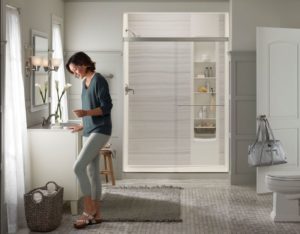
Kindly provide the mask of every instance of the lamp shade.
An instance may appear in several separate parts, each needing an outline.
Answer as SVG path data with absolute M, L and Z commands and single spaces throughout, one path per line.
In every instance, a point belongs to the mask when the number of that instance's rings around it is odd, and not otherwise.
M 31 62 L 33 66 L 41 66 L 42 62 L 42 61 L 41 57 L 36 56 L 32 56 L 31 58 Z
M 42 60 L 42 66 L 44 67 L 48 67 L 49 63 L 48 58 L 45 58 L 45 56 Z
M 59 67 L 60 63 L 61 63 L 61 59 L 56 58 L 52 58 L 51 61 L 52 66 L 55 67 Z

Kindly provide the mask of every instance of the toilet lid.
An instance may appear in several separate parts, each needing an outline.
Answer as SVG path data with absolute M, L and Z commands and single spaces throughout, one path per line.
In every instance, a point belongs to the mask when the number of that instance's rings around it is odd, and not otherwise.
M 300 174 L 295 174 L 293 175 L 267 175 L 269 178 L 277 180 L 290 180 L 288 181 L 293 180 L 300 180 Z

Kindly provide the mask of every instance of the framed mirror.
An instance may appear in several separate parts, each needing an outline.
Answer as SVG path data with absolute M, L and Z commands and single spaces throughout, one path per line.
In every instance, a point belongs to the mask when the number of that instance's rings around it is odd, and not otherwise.
M 30 76 L 31 82 L 30 86 L 31 92 L 31 110 L 32 112 L 48 108 L 49 100 L 49 73 L 43 70 L 43 65 L 48 66 L 48 59 L 49 54 L 48 47 L 48 37 L 46 33 L 40 32 L 36 30 L 31 30 L 31 40 L 33 51 L 33 55 L 32 60 L 37 59 L 41 60 L 42 66 L 37 70 L 31 72 L 31 78 Z

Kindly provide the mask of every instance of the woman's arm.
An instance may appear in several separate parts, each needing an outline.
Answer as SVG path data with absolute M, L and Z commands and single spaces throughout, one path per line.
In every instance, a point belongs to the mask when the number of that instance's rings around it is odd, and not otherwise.
M 103 112 L 101 108 L 100 107 L 96 107 L 98 108 L 88 110 L 76 109 L 78 110 L 73 110 L 74 114 L 78 117 L 91 116 L 99 116 L 103 115 Z

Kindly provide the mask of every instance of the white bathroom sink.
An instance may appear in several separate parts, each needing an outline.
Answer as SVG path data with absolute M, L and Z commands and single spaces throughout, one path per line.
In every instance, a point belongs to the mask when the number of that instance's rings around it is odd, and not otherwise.
M 57 124 L 51 124 L 50 127 L 52 129 L 56 129 L 67 128 L 67 127 L 81 124 L 81 121 L 79 120 L 70 120 L 66 122 L 62 122 Z

